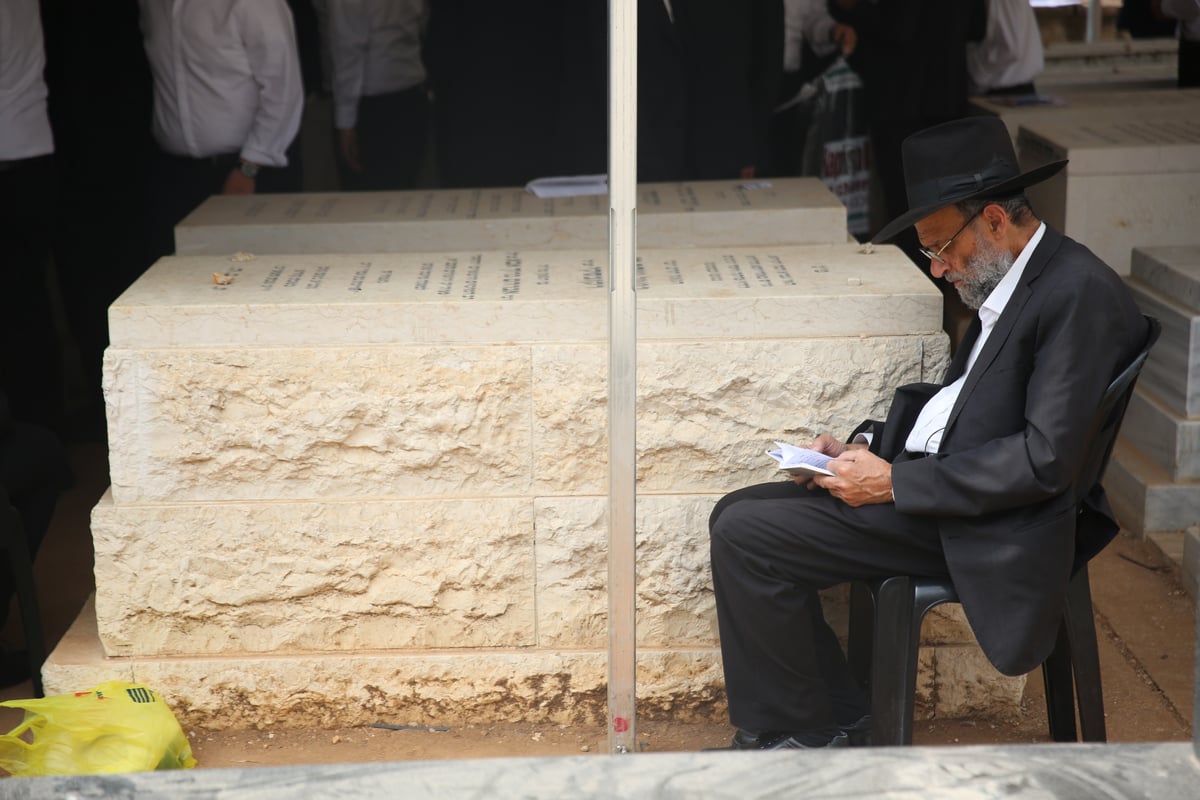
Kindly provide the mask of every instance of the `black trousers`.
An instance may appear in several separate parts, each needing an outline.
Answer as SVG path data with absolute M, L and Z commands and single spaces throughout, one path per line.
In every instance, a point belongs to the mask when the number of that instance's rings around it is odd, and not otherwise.
M 56 174 L 53 156 L 47 155 L 15 161 L 0 162 L 0 337 L 0 390 L 6 393 L 15 417 L 59 428 L 63 406 L 59 339 L 55 328 L 53 312 L 54 304 L 48 280 L 55 209 Z
M 10 430 L 0 436 L 0 482 L 22 522 L 31 558 L 35 556 L 48 529 L 60 492 L 68 485 L 70 478 L 64 448 L 57 436 L 43 427 L 16 421 Z M 0 550 L 0 626 L 4 625 L 15 588 L 7 550 Z
M 148 268 L 159 258 L 175 253 L 174 227 L 211 195 L 222 193 L 227 176 L 239 163 L 239 154 L 231 153 L 202 158 L 178 156 L 157 150 L 152 158 L 146 181 L 143 216 L 146 228 L 143 239 L 145 251 L 141 259 L 141 270 Z M 301 191 L 293 169 L 263 167 L 256 178 L 255 193 L 268 193 Z M 293 150 L 299 150 L 295 141 L 288 151 L 290 160 Z
M 1192 40 L 1180 38 L 1179 42 L 1178 61 L 1178 84 L 1179 88 L 1200 87 L 1200 40 Z
M 899 514 L 891 503 L 851 508 L 819 488 L 811 491 L 788 480 L 746 487 L 720 499 L 710 517 L 711 560 L 723 663 L 731 723 L 746 731 L 817 731 L 853 722 L 869 710 L 864 695 L 853 679 L 836 635 L 825 621 L 817 591 L 849 581 L 900 574 L 946 576 L 947 569 L 937 529 L 930 518 Z
M 378 95 L 362 96 L 359 101 L 356 131 L 362 172 L 355 173 L 347 169 L 342 173 L 347 187 L 352 190 L 401 190 L 414 188 L 425 156 L 430 132 L 430 109 L 425 87 L 418 86 L 407 90 Z

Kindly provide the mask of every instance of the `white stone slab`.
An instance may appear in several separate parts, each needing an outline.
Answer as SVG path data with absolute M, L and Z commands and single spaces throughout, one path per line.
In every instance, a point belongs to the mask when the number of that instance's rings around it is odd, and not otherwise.
M 1131 275 L 1151 287 L 1159 293 L 1191 311 L 1200 312 L 1200 243 L 1188 245 L 1147 247 L 1134 249 Z M 1196 239 L 1200 242 L 1200 231 L 1196 231 Z
M 1132 277 L 1126 281 L 1142 312 L 1157 318 L 1162 326 L 1162 333 L 1150 353 L 1139 379 L 1139 383 L 1159 398 L 1177 415 L 1190 418 L 1200 416 L 1200 311 L 1192 311 Z
M 234 196 L 212 196 L 175 228 L 177 254 L 284 253 L 408 252 L 460 250 L 553 249 L 603 248 L 607 253 L 609 203 L 606 195 L 540 200 L 521 188 Z M 754 181 L 725 181 L 641 184 L 637 200 L 639 246 L 643 248 L 740 245 L 770 245 L 844 242 L 848 239 L 846 209 L 816 178 L 789 178 Z
M 1113 509 L 1123 529 L 1141 535 L 1158 531 L 1179 531 L 1200 523 L 1200 481 L 1172 482 L 1169 477 L 1142 453 L 1121 437 L 1115 448 L 1103 481 Z
M 968 102 L 972 113 L 997 116 L 1004 121 L 1015 143 L 1018 138 L 1020 126 L 1047 122 L 1077 124 L 1089 120 L 1169 120 L 1181 114 L 1200 114 L 1200 89 L 1165 88 L 1161 89 L 1069 90 L 1042 92 L 1039 97 L 1046 103 L 1033 104 L 1026 97 L 972 97 Z
M 214 256 L 166 258 L 157 263 L 114 302 L 109 311 L 112 347 L 270 346 L 598 341 L 607 340 L 608 282 L 605 251 L 529 252 L 508 251 L 423 254 L 302 255 L 266 256 L 242 263 Z M 940 294 L 896 247 L 865 248 L 844 244 L 819 246 L 642 251 L 638 285 L 638 334 L 640 339 L 743 338 L 902 334 L 940 329 Z M 231 276 L 231 284 L 214 284 L 213 273 Z
M 1080 121 L 1076 124 L 1041 122 L 1022 125 L 1018 139 L 1019 156 L 1023 170 L 1063 157 L 1071 160 L 1065 170 L 1049 180 L 1026 190 L 1036 212 L 1053 226 L 1088 246 L 1120 274 L 1129 274 L 1133 247 L 1195 243 L 1195 221 L 1200 218 L 1200 114 L 1182 114 L 1171 120 Z
M 1177 59 L 1178 43 L 1174 37 L 1084 41 L 1081 35 L 1069 36 L 1073 41 L 1054 41 L 1047 43 L 1044 50 L 1045 70 L 1036 79 L 1037 89 L 1045 93 L 1096 91 L 1110 91 L 1116 88 L 1147 91 L 1177 88 Z M 1076 11 L 1064 7 L 1063 11 Z
M 1122 431 L 1126 439 L 1154 462 L 1173 481 L 1200 480 L 1200 418 L 1182 418 L 1143 387 L 1139 387 L 1131 397 L 1123 422 Z
M 730 753 L 724 752 L 657 752 L 632 758 L 595 756 L 455 759 L 436 761 L 391 761 L 355 764 L 307 764 L 145 772 L 118 775 L 51 776 L 19 779 L 22 800 L 57 800 L 74 797 L 203 798 L 253 798 L 257 800 L 291 800 L 297 796 L 367 800 L 458 800 L 465 797 L 522 798 L 526 800 L 611 800 L 615 796 L 645 800 L 763 800 L 786 797 L 850 800 L 910 800 L 913 796 L 969 800 L 1135 800 L 1190 797 L 1200 774 L 1191 742 L 1156 743 L 941 746 Z M 604 754 L 607 743 L 600 741 L 597 749 Z
M 108 349 L 105 360 L 112 489 L 116 503 L 385 498 L 607 494 L 607 343 L 581 344 L 357 347 Z M 941 378 L 947 362 L 945 335 L 938 333 L 898 336 L 646 341 L 638 346 L 638 468 L 639 492 L 717 492 L 741 481 L 770 477 L 772 463 L 762 452 L 776 437 L 802 441 L 824 430 L 847 434 L 864 417 L 882 418 L 896 384 Z M 796 302 L 795 314 L 812 314 L 809 304 Z

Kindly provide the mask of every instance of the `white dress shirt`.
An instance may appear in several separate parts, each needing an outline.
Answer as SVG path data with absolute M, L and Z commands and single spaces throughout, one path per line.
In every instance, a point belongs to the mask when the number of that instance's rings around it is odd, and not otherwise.
M 291 13 L 285 0 L 140 0 L 143 40 L 154 80 L 153 135 L 162 149 L 171 154 L 199 158 L 237 152 L 243 160 L 278 168 L 287 165 L 286 151 L 299 129 L 304 101 L 297 46 Z
M 802 44 L 806 39 L 816 56 L 823 57 L 831 54 L 837 46 L 830 36 L 835 23 L 829 13 L 824 0 L 784 0 L 784 50 L 783 69 L 788 72 L 796 72 L 802 67 Z
M 971 92 L 980 95 L 991 89 L 1015 86 L 1033 81 L 1044 70 L 1044 54 L 1039 26 L 1029 0 L 988 0 L 987 31 L 981 42 L 968 42 L 966 57 Z
M 426 74 L 421 58 L 421 35 L 426 5 L 424 0 L 328 0 L 327 5 L 331 57 L 334 73 L 332 87 L 334 98 L 335 128 L 344 129 L 356 128 L 358 103 L 361 97 L 401 91 L 423 84 Z
M 950 415 L 967 378 L 979 355 L 1019 282 L 1029 258 L 1042 239 L 1046 226 L 1042 222 L 998 285 L 994 288 L 978 311 L 982 326 L 981 331 L 972 348 L 962 375 L 954 382 L 944 387 L 926 403 L 906 441 L 905 450 L 911 452 L 937 453 Z
M 1200 41 L 1200 0 L 1161 0 L 1161 9 L 1164 16 L 1180 20 L 1180 37 L 1192 41 Z
M 0 161 L 19 160 L 53 153 L 53 139 L 47 111 L 47 88 L 43 75 L 45 62 L 41 21 L 38 0 L 0 0 Z

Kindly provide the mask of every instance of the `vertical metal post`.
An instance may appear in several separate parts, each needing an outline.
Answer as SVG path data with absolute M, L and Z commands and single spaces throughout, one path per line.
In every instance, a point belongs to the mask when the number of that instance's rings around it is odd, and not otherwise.
M 1103 15 L 1102 0 L 1087 0 L 1086 25 L 1085 38 L 1086 42 L 1093 42 L 1099 40 L 1103 22 Z
M 636 336 L 636 137 L 637 97 L 637 0 L 609 0 L 609 290 L 609 471 L 608 624 L 609 630 L 608 687 L 609 739 L 611 753 L 625 753 L 635 751 L 635 584 Z

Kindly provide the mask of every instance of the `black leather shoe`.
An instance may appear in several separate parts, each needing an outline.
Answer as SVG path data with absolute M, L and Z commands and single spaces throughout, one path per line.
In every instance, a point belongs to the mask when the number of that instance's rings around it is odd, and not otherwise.
M 869 714 L 863 716 L 853 723 L 849 725 L 840 726 L 842 733 L 846 735 L 849 747 L 867 747 L 871 746 L 872 723 L 872 716 Z
M 767 750 L 790 749 L 818 749 L 828 747 L 848 747 L 849 743 L 847 735 L 840 730 L 824 743 L 816 743 L 822 740 L 821 735 L 806 733 L 772 733 L 768 732 L 756 734 L 739 729 L 734 735 L 730 745 L 724 748 L 709 748 L 710 751 L 723 750 Z
M 849 740 L 845 733 L 840 732 L 835 735 L 826 744 L 807 744 L 808 737 L 801 738 L 797 735 L 787 735 L 767 741 L 757 749 L 764 750 L 809 749 L 816 749 L 840 747 L 849 747 Z

